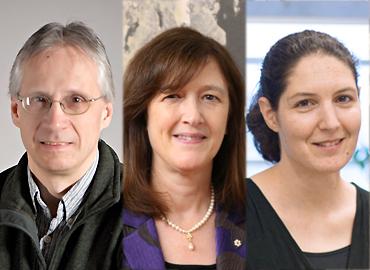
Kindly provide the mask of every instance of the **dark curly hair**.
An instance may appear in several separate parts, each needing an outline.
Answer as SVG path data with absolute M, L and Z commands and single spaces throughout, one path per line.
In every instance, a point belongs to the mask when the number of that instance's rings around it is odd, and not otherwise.
M 254 143 L 257 149 L 265 160 L 275 163 L 280 161 L 280 150 L 279 135 L 268 127 L 265 122 L 259 107 L 258 100 L 262 97 L 266 97 L 269 101 L 273 110 L 277 111 L 280 98 L 287 86 L 287 80 L 299 60 L 304 57 L 312 54 L 319 53 L 335 57 L 349 67 L 353 74 L 357 86 L 358 73 L 357 70 L 357 60 L 343 44 L 333 37 L 327 34 L 311 30 L 306 30 L 298 33 L 291 34 L 277 41 L 270 49 L 265 57 L 262 65 L 258 91 L 253 98 L 247 114 L 247 127 L 254 137 Z

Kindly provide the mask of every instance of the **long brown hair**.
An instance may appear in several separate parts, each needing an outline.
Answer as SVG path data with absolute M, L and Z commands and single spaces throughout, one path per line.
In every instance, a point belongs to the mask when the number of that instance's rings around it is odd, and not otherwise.
M 156 94 L 164 88 L 176 90 L 186 85 L 192 78 L 206 63 L 209 58 L 215 59 L 218 64 L 227 83 L 230 105 L 227 127 L 227 133 L 224 138 L 221 146 L 213 161 L 212 181 L 215 191 L 217 203 L 227 210 L 237 210 L 244 211 L 245 203 L 245 122 L 244 118 L 245 94 L 243 79 L 235 63 L 225 48 L 214 40 L 188 27 L 177 27 L 166 31 L 157 36 L 138 51 L 131 60 L 126 70 L 124 77 L 124 164 L 123 195 L 124 207 L 134 212 L 156 217 L 165 214 L 168 209 L 164 203 L 161 194 L 153 191 L 150 184 L 151 179 L 152 151 L 147 132 L 147 123 L 146 119 L 148 104 Z

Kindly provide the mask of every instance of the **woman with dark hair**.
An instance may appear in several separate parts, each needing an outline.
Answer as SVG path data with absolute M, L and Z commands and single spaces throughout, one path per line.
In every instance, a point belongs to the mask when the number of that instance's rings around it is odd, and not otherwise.
M 246 252 L 245 229 L 245 136 L 244 113 L 245 97 L 243 79 L 234 62 L 225 48 L 215 41 L 189 28 L 181 27 L 171 29 L 160 34 L 139 50 L 131 60 L 124 76 L 124 172 L 123 198 L 124 203 L 123 218 L 124 227 L 123 250 L 123 266 L 128 269 L 244 269 Z
M 252 269 L 354 269 L 369 268 L 369 206 L 368 193 L 357 186 L 342 180 L 339 170 L 349 162 L 356 146 L 360 125 L 360 106 L 357 79 L 356 61 L 347 48 L 336 39 L 324 33 L 306 30 L 283 38 L 273 45 L 263 61 L 260 80 L 260 87 L 249 109 L 247 116 L 247 125 L 254 138 L 255 145 L 265 159 L 276 164 L 270 168 L 248 179 L 247 196 L 248 262 Z

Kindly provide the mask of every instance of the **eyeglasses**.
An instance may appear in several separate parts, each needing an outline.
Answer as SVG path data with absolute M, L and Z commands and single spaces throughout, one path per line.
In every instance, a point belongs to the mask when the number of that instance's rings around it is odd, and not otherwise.
M 17 95 L 18 100 L 22 102 L 22 105 L 25 110 L 33 114 L 38 114 L 45 113 L 49 111 L 53 103 L 55 102 L 59 103 L 64 113 L 71 115 L 77 115 L 85 113 L 90 107 L 90 103 L 98 100 L 106 96 L 103 95 L 99 97 L 88 99 L 80 95 L 74 95 L 67 96 L 60 100 L 52 100 L 49 96 L 37 95 L 32 96 L 24 97 Z

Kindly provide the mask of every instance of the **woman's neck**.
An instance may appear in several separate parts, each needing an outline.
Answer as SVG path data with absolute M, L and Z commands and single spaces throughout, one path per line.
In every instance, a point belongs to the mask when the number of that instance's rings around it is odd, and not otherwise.
M 153 167 L 152 178 L 152 184 L 155 191 L 161 192 L 168 208 L 168 213 L 166 213 L 167 217 L 172 220 L 177 221 L 185 226 L 189 225 L 193 226 L 194 220 L 201 219 L 207 210 L 210 202 L 210 196 L 211 176 L 212 170 L 210 169 L 198 171 L 198 172 L 184 173 L 168 170 L 157 170 Z
M 307 168 L 297 166 L 291 162 L 282 160 L 278 164 L 253 178 L 263 191 L 279 201 L 286 200 L 286 203 L 291 202 L 295 203 L 297 207 L 305 207 L 305 209 L 309 209 L 311 207 L 317 211 L 318 207 L 332 207 L 337 204 L 339 204 L 350 192 L 348 191 L 354 191 L 354 187 L 341 179 L 339 171 L 335 172 L 319 172 L 311 170 Z
M 252 177 L 261 190 L 300 248 L 305 251 L 312 252 L 324 252 L 337 249 L 350 244 L 352 231 L 353 222 L 356 210 L 356 190 L 354 186 L 342 180 L 340 176 L 339 172 L 316 172 L 307 168 L 303 168 L 291 163 L 281 161 L 273 167 L 257 175 Z

